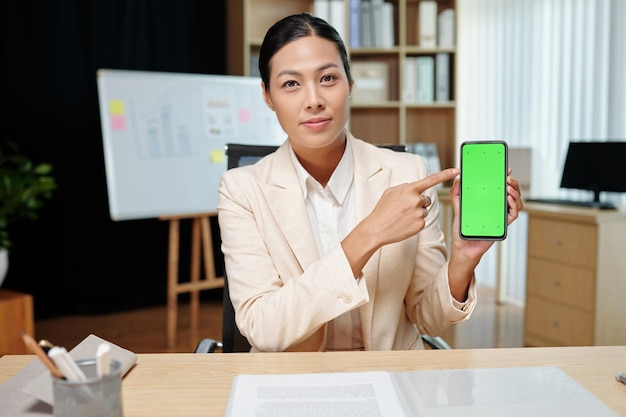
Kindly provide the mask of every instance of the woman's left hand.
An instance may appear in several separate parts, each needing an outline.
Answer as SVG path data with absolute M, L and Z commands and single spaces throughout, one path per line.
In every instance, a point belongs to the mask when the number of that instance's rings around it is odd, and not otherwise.
M 467 298 L 469 286 L 476 267 L 482 257 L 493 244 L 494 240 L 467 240 L 461 239 L 459 227 L 460 222 L 459 218 L 460 204 L 460 182 L 457 177 L 450 191 L 450 197 L 454 212 L 452 240 L 452 247 L 448 264 L 448 271 L 449 283 L 452 296 L 457 300 L 461 302 Z M 507 178 L 507 203 L 508 207 L 507 226 L 516 220 L 520 212 L 523 208 L 523 204 L 518 181 L 511 177 L 512 168 L 509 168 Z
M 461 239 L 459 231 L 460 182 L 457 177 L 450 191 L 450 196 L 454 212 L 453 227 L 453 251 L 462 251 L 465 258 L 474 259 L 478 262 L 484 253 L 493 245 L 494 241 L 490 240 L 467 240 Z M 508 226 L 518 218 L 520 212 L 523 208 L 523 203 L 520 189 L 518 181 L 511 176 L 512 168 L 509 167 L 506 180 L 507 184 L 507 203 L 508 207 L 507 222 Z

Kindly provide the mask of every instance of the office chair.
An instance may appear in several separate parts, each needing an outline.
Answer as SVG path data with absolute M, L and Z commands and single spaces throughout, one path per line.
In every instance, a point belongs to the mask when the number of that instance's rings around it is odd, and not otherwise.
M 249 352 L 251 347 L 247 340 L 239 331 L 236 325 L 234 309 L 229 296 L 228 287 L 228 280 L 226 274 L 226 270 L 224 267 L 223 309 L 222 338 L 222 342 L 209 338 L 202 338 L 195 349 L 195 353 L 212 353 L 219 349 L 224 353 L 241 352 Z M 225 152 L 227 156 L 227 169 L 252 164 L 264 156 L 275 151 L 279 147 L 272 145 L 257 145 L 235 144 L 228 143 L 226 146 Z M 440 337 L 435 337 L 427 335 L 421 335 L 423 342 L 433 349 L 451 349 L 450 345 Z M 400 152 L 406 152 L 406 145 L 390 144 L 392 145 L 377 145 Z

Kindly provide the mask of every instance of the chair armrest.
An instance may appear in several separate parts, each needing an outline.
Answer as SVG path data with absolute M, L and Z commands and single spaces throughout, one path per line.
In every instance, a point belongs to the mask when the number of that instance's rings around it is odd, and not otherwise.
M 216 349 L 224 347 L 222 343 L 209 338 L 205 338 L 200 340 L 194 352 L 195 353 L 214 353 Z
M 440 337 L 435 337 L 427 335 L 421 335 L 422 340 L 429 346 L 433 349 L 452 349 L 451 346 Z

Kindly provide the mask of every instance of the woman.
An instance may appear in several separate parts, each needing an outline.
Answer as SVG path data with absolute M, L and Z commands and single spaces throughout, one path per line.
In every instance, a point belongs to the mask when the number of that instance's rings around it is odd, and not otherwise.
M 438 220 L 439 206 L 434 185 L 456 178 L 460 170 L 452 168 L 428 176 L 426 165 L 420 156 L 380 148 L 353 137 L 345 128 L 349 112 L 349 99 L 353 84 L 346 49 L 336 30 L 323 20 L 305 13 L 285 17 L 268 30 L 260 50 L 259 65 L 265 102 L 274 111 L 288 138 L 277 150 L 253 165 L 229 170 L 221 178 L 217 208 L 227 275 L 238 327 L 255 351 L 389 350 L 423 348 L 419 332 L 437 336 L 453 324 L 469 319 L 476 303 L 474 268 L 493 241 L 462 241 L 455 232 L 449 261 Z M 515 220 L 522 205 L 518 182 L 509 176 L 507 180 L 508 224 Z M 459 185 L 456 181 L 450 191 L 454 212 L 454 230 L 458 230 Z

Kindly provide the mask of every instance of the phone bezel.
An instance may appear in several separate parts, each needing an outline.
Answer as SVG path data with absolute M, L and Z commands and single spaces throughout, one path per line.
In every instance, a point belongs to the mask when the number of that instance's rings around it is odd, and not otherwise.
M 500 241 L 506 239 L 508 231 L 507 213 L 508 211 L 506 185 L 506 178 L 508 171 L 508 145 L 506 141 L 498 140 L 485 140 L 483 141 L 477 140 L 476 140 L 462 142 L 460 148 L 460 167 L 461 171 L 460 176 L 460 193 L 459 216 L 459 225 L 458 229 L 460 237 L 465 240 L 477 240 Z M 463 154 L 464 146 L 477 144 L 484 145 L 494 144 L 492 145 L 503 145 L 505 150 L 504 155 L 504 192 L 503 196 L 504 200 L 503 225 L 504 224 L 502 235 L 467 235 L 463 233 Z

